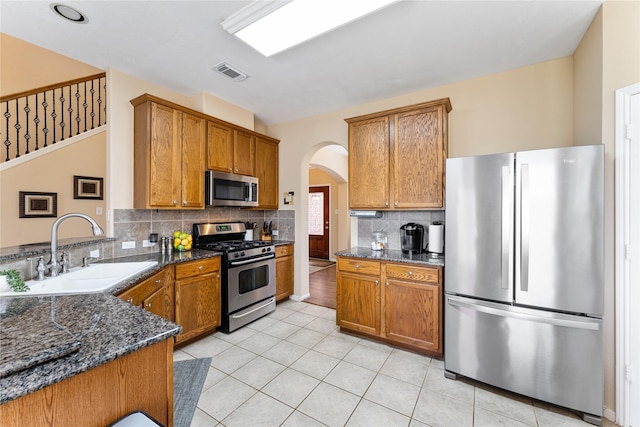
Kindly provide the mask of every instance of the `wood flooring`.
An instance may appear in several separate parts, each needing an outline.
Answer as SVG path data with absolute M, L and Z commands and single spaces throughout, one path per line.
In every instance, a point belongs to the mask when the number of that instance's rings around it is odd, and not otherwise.
M 310 297 L 304 301 L 306 302 L 335 309 L 336 307 L 336 265 L 324 269 L 310 274 L 309 279 L 309 289 Z

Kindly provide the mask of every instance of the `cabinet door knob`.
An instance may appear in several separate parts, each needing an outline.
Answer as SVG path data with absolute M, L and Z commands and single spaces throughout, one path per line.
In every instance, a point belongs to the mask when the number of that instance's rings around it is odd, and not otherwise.
M 160 284 L 161 282 L 161 280 L 159 279 L 155 281 L 156 284 Z
M 129 298 L 128 300 L 127 298 L 127 302 L 133 304 L 133 298 Z
M 359 269 L 360 267 L 359 263 L 358 265 L 357 263 L 355 266 L 356 269 Z
M 177 200 L 173 200 L 173 205 L 177 205 Z
M 147 303 L 145 306 L 146 308 L 150 308 L 151 307 L 151 303 Z
M 398 206 L 398 202 L 397 201 L 393 204 L 396 206 Z
M 409 276 L 412 276 L 413 274 L 412 270 L 411 272 L 410 270 L 408 273 Z
M 385 202 L 385 206 L 389 207 L 387 206 L 389 206 L 389 202 Z
M 198 269 L 201 271 L 203 270 L 203 266 L 201 265 L 197 267 L 199 268 Z
M 387 288 L 389 286 L 389 282 L 387 280 L 386 284 Z
M 375 284 L 376 286 L 379 285 L 379 280 L 375 280 Z

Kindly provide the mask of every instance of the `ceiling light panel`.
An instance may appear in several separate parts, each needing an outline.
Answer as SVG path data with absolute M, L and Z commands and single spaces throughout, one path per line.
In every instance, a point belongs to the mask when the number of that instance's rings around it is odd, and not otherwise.
M 271 2 L 273 10 L 262 18 L 258 18 L 255 12 L 244 19 L 240 16 L 244 9 L 223 22 L 223 28 L 241 39 L 266 56 L 270 56 L 374 12 L 393 3 L 398 0 L 351 0 L 347 1 L 329 0 L 294 0 L 286 2 L 281 1 Z M 263 11 L 267 10 L 263 0 L 255 3 L 263 3 Z

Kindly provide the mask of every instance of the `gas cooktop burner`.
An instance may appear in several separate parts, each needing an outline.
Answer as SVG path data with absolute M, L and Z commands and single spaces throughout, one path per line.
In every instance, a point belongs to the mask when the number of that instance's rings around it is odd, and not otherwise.
M 247 241 L 234 240 L 230 241 L 226 241 L 210 243 L 205 244 L 200 248 L 203 249 L 212 250 L 226 252 L 230 252 L 238 250 L 243 250 L 268 246 L 272 245 L 271 242 L 263 241 Z

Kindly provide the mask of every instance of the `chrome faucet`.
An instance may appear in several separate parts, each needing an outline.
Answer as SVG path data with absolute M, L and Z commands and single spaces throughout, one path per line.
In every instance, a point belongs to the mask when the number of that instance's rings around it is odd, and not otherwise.
M 96 221 L 86 214 L 78 213 L 69 213 L 60 217 L 53 223 L 51 233 L 51 258 L 47 266 L 50 270 L 50 274 L 53 278 L 59 274 L 59 266 L 60 264 L 57 260 L 57 240 L 58 228 L 61 222 L 72 217 L 78 217 L 87 220 L 92 226 L 93 235 L 95 236 L 104 234 L 103 230 L 96 222 Z

